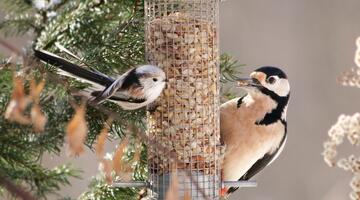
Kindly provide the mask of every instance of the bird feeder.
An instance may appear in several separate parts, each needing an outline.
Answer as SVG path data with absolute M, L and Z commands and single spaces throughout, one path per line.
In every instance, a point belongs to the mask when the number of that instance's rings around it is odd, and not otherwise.
M 219 28 L 218 24 L 219 12 L 219 0 L 145 0 L 145 9 L 146 53 L 149 63 L 160 67 L 165 71 L 168 81 L 167 85 L 158 101 L 158 106 L 156 110 L 148 114 L 148 158 L 150 186 L 155 198 L 163 200 L 174 177 L 178 180 L 178 192 L 181 199 L 187 194 L 192 199 L 218 199 L 221 185 L 220 176 L 219 106 Z
M 219 96 L 219 6 L 220 0 L 145 0 L 145 33 L 146 55 L 148 62 L 163 69 L 168 81 L 166 87 L 158 100 L 156 109 L 147 113 L 148 162 L 149 180 L 145 182 L 115 182 L 112 187 L 146 187 L 151 189 L 151 196 L 156 199 L 165 200 L 168 191 L 174 192 L 171 186 L 176 179 L 176 194 L 181 199 L 194 199 L 198 200 L 207 199 L 211 200 L 220 199 L 220 188 L 224 186 L 229 187 L 256 187 L 256 182 L 238 181 L 232 181 L 222 182 L 220 174 L 222 149 L 220 143 Z

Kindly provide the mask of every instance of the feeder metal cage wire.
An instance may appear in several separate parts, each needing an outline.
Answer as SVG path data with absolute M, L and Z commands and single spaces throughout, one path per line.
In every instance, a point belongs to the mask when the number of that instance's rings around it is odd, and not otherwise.
M 221 185 L 220 174 L 220 164 L 219 117 L 219 36 L 219 0 L 145 0 L 146 57 L 149 62 L 160 67 L 165 71 L 168 81 L 167 85 L 158 101 L 158 107 L 154 112 L 148 113 L 148 129 L 147 134 L 149 138 L 148 151 L 149 181 L 153 197 L 160 200 L 164 199 L 172 178 L 176 176 L 179 184 L 178 191 L 181 200 L 187 194 L 193 199 L 219 199 L 219 193 Z M 155 145 L 154 141 L 162 146 Z

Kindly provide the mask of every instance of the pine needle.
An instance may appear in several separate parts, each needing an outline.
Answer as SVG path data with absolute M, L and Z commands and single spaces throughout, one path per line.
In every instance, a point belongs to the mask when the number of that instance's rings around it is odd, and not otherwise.
M 70 156 L 78 155 L 84 152 L 84 144 L 87 134 L 88 130 L 87 123 L 85 119 L 85 112 L 86 114 L 85 104 L 83 103 L 82 105 L 76 108 L 76 113 L 67 125 L 66 130 L 66 137 L 68 145 L 68 148 Z

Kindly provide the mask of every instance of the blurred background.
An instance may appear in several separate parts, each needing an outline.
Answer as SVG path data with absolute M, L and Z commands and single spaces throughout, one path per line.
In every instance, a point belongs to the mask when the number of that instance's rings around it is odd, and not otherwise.
M 244 188 L 234 194 L 230 199 L 273 200 L 332 200 L 349 199 L 348 194 L 351 190 L 349 184 L 351 178 L 350 174 L 338 169 L 327 168 L 320 153 L 323 151 L 322 143 L 326 139 L 328 130 L 341 113 L 352 114 L 359 111 L 360 93 L 358 89 L 347 87 L 343 87 L 336 82 L 337 77 L 344 71 L 354 66 L 355 39 L 360 35 L 360 1 L 356 0 L 341 1 L 337 0 L 250 0 L 227 0 L 221 4 L 220 20 L 221 32 L 220 40 L 222 52 L 226 52 L 234 56 L 242 63 L 247 65 L 243 70 L 244 76 L 257 67 L 265 65 L 279 66 L 287 73 L 291 82 L 291 102 L 288 112 L 288 139 L 286 147 L 279 159 L 255 178 L 258 182 L 258 188 Z M 41 162 L 50 167 L 60 163 L 71 162 L 77 167 L 83 170 L 82 179 L 72 179 L 72 186 L 63 188 L 59 193 L 69 195 L 75 198 L 85 190 L 92 176 L 98 172 L 98 163 L 93 154 L 89 152 L 76 159 L 71 159 L 63 155 L 59 157 L 45 157 Z M 7 38 L 18 47 L 26 46 L 30 35 L 22 38 Z M 0 54 L 6 55 L 9 53 L 0 46 Z M 112 151 L 115 144 L 109 144 L 107 150 Z M 345 156 L 348 148 L 343 147 Z

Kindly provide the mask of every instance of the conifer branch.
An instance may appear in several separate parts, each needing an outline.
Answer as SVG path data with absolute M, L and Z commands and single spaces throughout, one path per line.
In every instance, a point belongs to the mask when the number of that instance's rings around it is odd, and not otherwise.
M 0 179 L 0 185 L 7 189 L 9 193 L 10 193 L 14 196 L 16 196 L 22 199 L 23 200 L 36 200 L 32 195 L 25 191 L 21 188 L 10 181 L 4 177 L 1 176 Z

